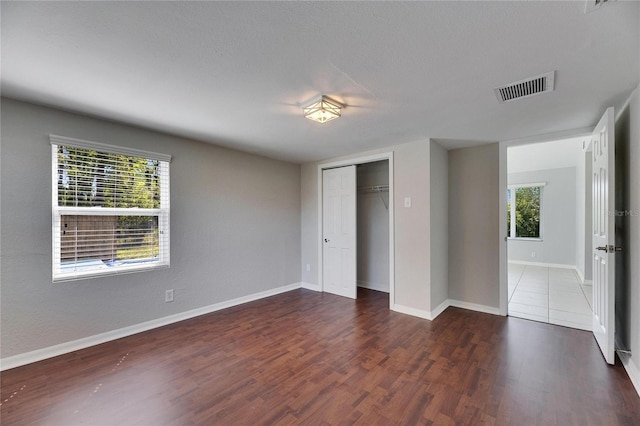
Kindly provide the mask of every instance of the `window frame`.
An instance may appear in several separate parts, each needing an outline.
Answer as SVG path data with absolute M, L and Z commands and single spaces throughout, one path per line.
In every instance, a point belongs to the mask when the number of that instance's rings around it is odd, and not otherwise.
M 52 173 L 52 281 L 56 282 L 77 280 L 169 268 L 170 264 L 170 168 L 171 156 L 164 154 L 56 135 L 49 135 L 51 147 Z M 127 208 L 58 206 L 58 146 L 66 146 L 97 151 L 112 154 L 143 158 L 149 160 L 158 160 L 160 169 L 160 208 Z M 81 271 L 61 272 L 61 245 L 56 243 L 56 236 L 60 236 L 61 228 L 61 217 L 70 215 L 81 216 L 153 216 L 158 218 L 158 224 L 159 252 L 157 261 L 149 261 L 133 264 Z
M 507 236 L 508 240 L 537 241 L 543 241 L 543 217 L 544 219 L 543 199 L 544 189 L 547 183 L 545 182 L 537 182 L 533 183 L 525 183 L 511 184 L 507 185 L 507 189 L 511 191 L 511 196 L 509 213 L 510 217 L 511 228 L 507 230 L 508 234 Z M 539 187 L 540 191 L 539 212 L 540 210 L 539 229 L 539 233 L 538 237 L 517 237 L 516 220 L 516 191 L 520 188 L 530 188 L 533 187 Z M 509 200 L 508 195 L 506 200 Z

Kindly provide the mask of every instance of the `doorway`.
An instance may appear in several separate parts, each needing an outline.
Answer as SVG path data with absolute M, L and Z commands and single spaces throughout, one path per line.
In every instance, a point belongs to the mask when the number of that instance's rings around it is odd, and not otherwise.
M 357 193 L 357 286 L 363 288 L 389 293 L 389 164 L 387 160 L 358 164 L 356 173 Z
M 358 252 L 355 278 L 352 283 L 354 290 L 358 287 L 389 292 L 389 307 L 394 306 L 394 245 L 393 208 L 394 204 L 393 187 L 393 152 L 388 152 L 374 155 L 322 164 L 318 165 L 318 249 L 319 281 L 322 291 L 328 291 L 326 262 L 330 261 L 324 252 L 324 227 L 325 217 L 323 198 L 323 175 L 326 170 L 349 166 L 357 166 L 359 177 L 354 190 L 358 200 L 358 215 L 356 215 L 357 242 Z
M 508 315 L 516 317 L 591 331 L 592 323 L 591 251 L 591 236 L 589 232 L 591 204 L 590 162 L 584 149 L 583 138 L 571 138 L 538 143 L 507 147 L 507 192 L 506 196 L 507 216 L 507 285 Z

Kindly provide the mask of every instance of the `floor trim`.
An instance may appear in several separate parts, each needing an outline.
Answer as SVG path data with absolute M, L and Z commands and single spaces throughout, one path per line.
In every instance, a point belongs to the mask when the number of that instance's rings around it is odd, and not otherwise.
M 321 285 L 304 282 L 301 282 L 301 288 L 302 288 L 318 292 L 321 292 L 322 290 L 320 286 Z
M 450 306 L 450 301 L 451 300 L 447 299 L 444 301 L 434 309 L 431 312 L 431 319 L 435 319 L 436 318 Z
M 562 264 L 549 263 L 539 262 L 534 262 L 514 260 L 509 260 L 508 263 L 512 264 L 516 264 L 529 266 L 533 266 L 546 267 L 555 268 L 570 269 L 577 270 L 576 265 Z
M 387 284 L 381 283 L 375 283 L 364 281 L 358 280 L 357 282 L 357 286 L 360 287 L 377 291 L 386 292 L 384 293 L 389 293 L 390 291 L 388 283 Z
M 451 299 L 447 299 L 431 311 L 426 311 L 402 305 L 395 304 L 392 309 L 397 312 L 429 320 L 433 320 L 449 307 L 454 307 L 485 313 L 496 315 L 500 315 L 500 309 L 495 307 L 460 301 Z
M 493 307 L 485 305 L 478 304 L 467 302 L 457 300 L 449 299 L 449 306 L 461 308 L 490 314 L 497 315 L 501 315 L 499 307 Z
M 618 355 L 638 395 L 640 396 L 640 369 L 635 364 L 631 356 L 631 355 L 620 352 L 617 352 Z
M 432 319 L 431 313 L 428 311 L 397 304 L 393 304 L 392 310 L 400 313 L 409 315 L 429 320 L 433 320 Z
M 59 344 L 21 354 L 0 359 L 0 371 L 7 370 L 57 356 L 72 352 L 146 331 L 192 318 L 224 309 L 286 292 L 303 287 L 303 283 L 299 282 L 288 285 L 222 302 L 160 318 L 134 325 Z

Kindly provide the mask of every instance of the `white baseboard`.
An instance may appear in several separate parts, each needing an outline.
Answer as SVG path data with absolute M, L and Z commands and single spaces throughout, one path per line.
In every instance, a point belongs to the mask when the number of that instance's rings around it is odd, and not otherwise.
M 618 351 L 616 353 L 620 359 L 635 389 L 640 397 L 640 370 L 632 358 L 631 354 Z M 614 343 L 616 348 L 623 348 L 626 346 L 621 343 L 616 336 Z
M 357 280 L 357 286 L 373 290 L 389 293 L 389 286 L 388 284 L 374 283 L 359 280 L 358 282 Z
M 450 301 L 451 300 L 447 299 L 444 301 L 434 309 L 431 312 L 431 317 L 432 321 L 434 319 L 450 306 Z
M 474 311 L 496 315 L 501 315 L 500 308 L 483 305 L 461 301 L 449 299 L 449 306 L 461 308 Z
M 575 272 L 578 277 L 580 283 L 583 284 L 584 284 L 585 280 L 583 275 L 579 268 L 578 269 L 576 265 Z
M 633 360 L 631 355 L 619 352 L 618 351 L 618 355 L 638 395 L 640 396 L 640 370 Z
M 429 320 L 432 320 L 431 313 L 428 311 L 418 309 L 402 305 L 394 304 L 392 310 L 400 313 L 409 315 Z
M 531 266 L 547 267 L 558 268 L 568 269 L 572 269 L 576 270 L 576 265 L 562 264 L 549 263 L 539 262 L 534 262 L 514 260 L 508 260 L 508 263 L 515 264 Z
M 422 310 L 397 304 L 393 305 L 392 310 L 402 313 L 429 320 L 433 320 L 443 312 L 450 306 L 474 311 L 496 315 L 501 315 L 499 308 L 455 300 L 451 299 L 447 299 L 431 311 Z
M 322 290 L 320 285 L 319 284 L 315 284 L 304 282 L 301 283 L 301 288 L 302 288 L 318 292 L 321 292 Z
M 44 348 L 13 356 L 0 359 L 0 371 L 6 370 L 39 361 L 86 348 L 153 329 L 224 309 L 275 295 L 301 288 L 303 284 L 299 282 L 257 293 L 222 302 L 153 320 L 115 330 Z

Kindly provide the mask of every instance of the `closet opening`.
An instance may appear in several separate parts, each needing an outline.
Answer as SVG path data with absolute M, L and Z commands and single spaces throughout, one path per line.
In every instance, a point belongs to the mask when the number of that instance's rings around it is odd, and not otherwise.
M 389 270 L 389 165 L 389 160 L 382 160 L 368 163 L 359 164 L 356 171 L 357 201 L 357 286 L 363 288 L 390 293 Z

